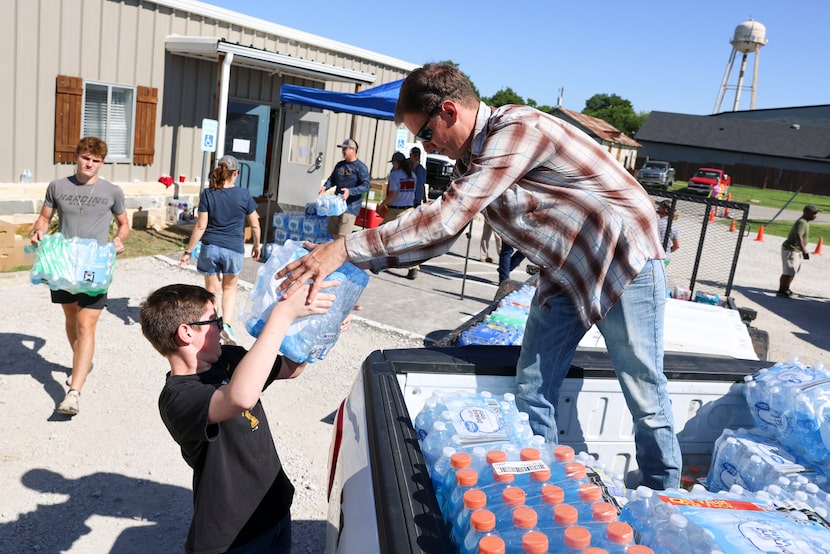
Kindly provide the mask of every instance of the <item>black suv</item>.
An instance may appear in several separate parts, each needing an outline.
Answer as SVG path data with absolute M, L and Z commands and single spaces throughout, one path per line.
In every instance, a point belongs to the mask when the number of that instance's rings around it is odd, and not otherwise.
M 447 188 L 450 182 L 454 166 L 454 161 L 447 157 L 439 154 L 427 154 L 426 160 L 426 164 L 428 191 L 428 198 L 433 199 L 440 197 Z

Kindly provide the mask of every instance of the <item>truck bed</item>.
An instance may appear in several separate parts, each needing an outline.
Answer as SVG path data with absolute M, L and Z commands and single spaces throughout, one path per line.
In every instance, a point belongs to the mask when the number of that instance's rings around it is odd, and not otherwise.
M 391 350 L 374 352 L 366 361 L 356 382 L 365 411 L 367 445 L 380 551 L 386 553 L 455 552 L 449 540 L 411 420 L 432 390 L 488 390 L 496 394 L 515 390 L 515 371 L 519 347 L 483 346 Z M 664 365 L 673 399 L 678 436 L 685 454 L 705 460 L 715 439 L 724 427 L 748 426 L 751 422 L 740 388 L 743 377 L 771 364 L 766 362 L 693 354 L 666 353 Z M 615 473 L 621 463 L 627 471 L 633 471 L 633 437 L 630 433 L 630 419 L 618 415 L 627 412 L 607 353 L 597 349 L 578 349 L 560 399 L 560 442 L 597 454 L 601 460 L 610 456 Z M 353 394 L 342 409 L 351 418 L 357 406 L 348 406 Z

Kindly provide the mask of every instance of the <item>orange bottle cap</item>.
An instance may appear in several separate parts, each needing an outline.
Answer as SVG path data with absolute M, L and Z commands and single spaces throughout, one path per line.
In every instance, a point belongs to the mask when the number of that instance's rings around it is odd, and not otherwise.
M 525 504 L 526 498 L 526 494 L 524 490 L 518 487 L 507 487 L 502 494 L 502 499 L 505 505 L 512 507 L 516 507 Z
M 583 550 L 581 554 L 608 554 L 608 551 L 602 548 L 598 547 L 590 547 Z
M 538 521 L 538 517 L 536 511 L 531 508 L 524 506 L 514 509 L 512 515 L 513 522 L 516 527 L 524 529 L 528 529 L 537 525 Z
M 504 462 L 507 460 L 507 456 L 505 452 L 501 450 L 489 450 L 486 455 L 486 459 L 487 463 L 492 465 L 494 463 Z
M 541 459 L 541 455 L 537 448 L 523 448 L 520 452 L 520 458 L 522 461 L 539 460 Z
M 591 483 L 581 484 L 578 488 L 578 492 L 579 496 L 583 501 L 590 502 L 596 502 L 600 500 L 602 494 L 602 490 L 598 485 Z
M 578 512 L 576 508 L 569 504 L 559 504 L 554 507 L 553 513 L 555 522 L 560 525 L 574 525 L 578 520 Z
M 613 504 L 605 502 L 598 502 L 592 505 L 592 514 L 593 520 L 607 523 L 616 520 L 617 516 L 617 512 L 615 507 Z
M 522 547 L 525 553 L 526 554 L 547 554 L 549 550 L 549 543 L 548 538 L 544 533 L 537 531 L 529 531 L 522 536 Z
M 542 487 L 541 494 L 544 502 L 549 505 L 561 504 L 564 500 L 564 491 L 561 487 L 554 485 L 546 485 Z
M 579 480 L 583 479 L 587 477 L 587 471 L 584 465 L 578 462 L 570 462 L 565 465 L 565 473 L 566 477 L 570 479 Z
M 650 547 L 643 545 L 632 545 L 627 548 L 626 554 L 654 554 L 654 551 Z
M 460 469 L 456 472 L 456 480 L 459 486 L 472 486 L 477 484 L 478 480 L 478 475 L 476 471 L 468 468 Z
M 564 534 L 564 544 L 570 548 L 582 550 L 588 547 L 591 541 L 591 533 L 584 527 L 574 525 L 565 529 Z
M 544 482 L 550 480 L 551 473 L 549 469 L 543 469 L 545 470 L 534 471 L 530 473 L 531 479 L 538 482 Z
M 485 507 L 487 499 L 486 494 L 481 489 L 472 489 L 464 492 L 463 497 L 463 502 L 466 508 L 472 510 Z
M 505 554 L 505 543 L 501 538 L 494 535 L 490 535 L 482 538 L 479 542 L 478 547 L 478 554 Z
M 450 459 L 450 463 L 453 468 L 465 468 L 471 466 L 472 460 L 470 454 L 463 452 L 457 452 L 452 455 Z
M 608 524 L 606 528 L 606 536 L 610 542 L 622 544 L 632 543 L 634 536 L 634 530 L 628 523 L 616 521 Z
M 502 473 L 504 474 L 497 473 L 494 469 L 493 473 L 493 477 L 494 481 L 504 484 L 508 483 L 512 483 L 515 479 L 515 474 L 509 473 Z
M 496 519 L 494 513 L 486 509 L 480 509 L 473 512 L 470 519 L 471 527 L 477 531 L 486 532 L 493 530 L 495 527 Z
M 571 462 L 574 458 L 574 451 L 572 447 L 564 445 L 559 445 L 554 448 L 554 456 L 557 461 L 562 462 Z

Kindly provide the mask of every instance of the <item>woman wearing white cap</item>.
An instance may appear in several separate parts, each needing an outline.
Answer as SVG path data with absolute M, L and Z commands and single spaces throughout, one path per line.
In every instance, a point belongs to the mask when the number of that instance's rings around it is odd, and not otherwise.
M 256 204 L 247 189 L 234 187 L 239 173 L 239 162 L 235 157 L 227 155 L 220 158 L 210 177 L 210 188 L 202 191 L 199 202 L 197 219 L 186 250 L 180 260 L 180 268 L 189 263 L 191 253 L 201 239 L 202 244 L 197 263 L 197 270 L 204 275 L 206 289 L 219 299 L 221 290 L 221 314 L 224 320 L 223 337 L 226 343 L 235 343 L 231 325 L 235 318 L 239 274 L 242 270 L 244 258 L 244 229 L 246 221 L 250 227 L 253 241 L 252 258 L 256 261 L 260 255 L 260 227 Z

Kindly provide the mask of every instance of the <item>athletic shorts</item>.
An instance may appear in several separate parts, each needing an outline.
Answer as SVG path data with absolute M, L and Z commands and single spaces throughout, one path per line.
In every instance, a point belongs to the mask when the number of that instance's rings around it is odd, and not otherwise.
M 219 273 L 226 275 L 238 275 L 242 271 L 244 259 L 244 253 L 240 253 L 220 246 L 203 244 L 197 262 L 197 270 L 204 275 L 213 275 Z
M 83 293 L 74 294 L 63 290 L 51 290 L 51 301 L 55 304 L 66 304 L 77 303 L 80 308 L 86 308 L 100 310 L 106 307 L 108 298 L 106 293 L 94 296 Z

